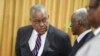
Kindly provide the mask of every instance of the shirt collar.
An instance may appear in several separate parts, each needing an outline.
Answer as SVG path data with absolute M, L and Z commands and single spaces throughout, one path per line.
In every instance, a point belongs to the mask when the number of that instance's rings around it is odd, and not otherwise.
M 33 34 L 37 36 L 38 34 L 38 33 L 34 28 L 33 33 Z M 47 35 L 47 31 L 42 35 L 40 36 L 44 36 Z
M 33 33 L 34 35 L 38 35 L 38 33 L 34 28 Z
M 77 39 L 78 43 L 79 43 L 84 36 L 91 31 L 92 31 L 92 29 L 88 29 L 90 30 L 87 30 L 80 34 Z
M 100 27 L 99 27 L 95 30 L 94 35 L 96 36 L 100 31 Z

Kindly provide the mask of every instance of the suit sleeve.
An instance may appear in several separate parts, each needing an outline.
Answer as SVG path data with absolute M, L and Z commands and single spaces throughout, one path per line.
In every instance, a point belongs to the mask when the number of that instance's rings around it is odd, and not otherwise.
M 62 46 L 62 50 L 61 53 L 62 51 L 62 56 L 69 56 L 69 54 L 72 48 L 71 45 L 70 40 L 68 35 L 64 36 L 64 39 L 62 43 L 63 44 Z
M 15 56 L 21 56 L 20 47 L 20 31 L 18 29 L 16 40 L 15 51 Z

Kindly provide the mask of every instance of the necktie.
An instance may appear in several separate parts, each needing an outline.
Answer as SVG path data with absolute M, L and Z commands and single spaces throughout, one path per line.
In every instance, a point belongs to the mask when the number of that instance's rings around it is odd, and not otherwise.
M 77 39 L 76 41 L 75 39 L 74 47 L 78 45 Z
M 36 47 L 32 50 L 33 56 L 37 56 L 39 50 L 41 45 L 41 39 L 40 35 L 38 35 L 35 46 Z

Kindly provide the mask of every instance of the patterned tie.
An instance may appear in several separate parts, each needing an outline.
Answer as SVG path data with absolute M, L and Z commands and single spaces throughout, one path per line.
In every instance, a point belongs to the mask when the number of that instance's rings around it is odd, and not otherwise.
M 33 56 L 37 56 L 39 50 L 41 45 L 41 39 L 40 35 L 38 35 L 35 46 L 36 47 L 32 50 Z

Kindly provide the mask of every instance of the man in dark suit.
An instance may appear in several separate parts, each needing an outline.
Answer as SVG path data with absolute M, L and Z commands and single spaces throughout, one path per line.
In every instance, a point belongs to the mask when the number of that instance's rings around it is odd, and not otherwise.
M 89 40 L 94 36 L 94 35 L 91 29 L 90 30 L 90 26 L 87 18 L 87 9 L 85 8 L 80 8 L 82 9 L 78 9 L 77 12 L 76 10 L 72 16 L 71 23 L 72 21 L 72 23 L 71 27 L 72 25 L 72 31 L 74 35 L 78 35 L 78 38 L 76 40 L 71 52 L 69 56 L 75 56 L 76 53 L 80 48 L 81 47 Z
M 46 11 L 44 7 L 45 6 L 40 5 L 36 5 L 32 7 L 30 11 L 30 21 L 32 25 L 26 26 L 19 29 L 17 34 L 16 45 L 16 56 L 68 56 L 68 54 L 69 54 L 71 50 L 71 46 L 69 38 L 69 36 L 65 33 L 59 30 L 52 26 L 48 23 L 48 16 Z
M 74 56 L 100 56 L 100 0 L 90 0 L 88 7 L 88 19 L 91 25 L 91 26 L 95 28 L 94 34 L 95 36 L 89 41 L 84 45 L 83 46 L 80 50 L 78 50 L 77 54 Z

